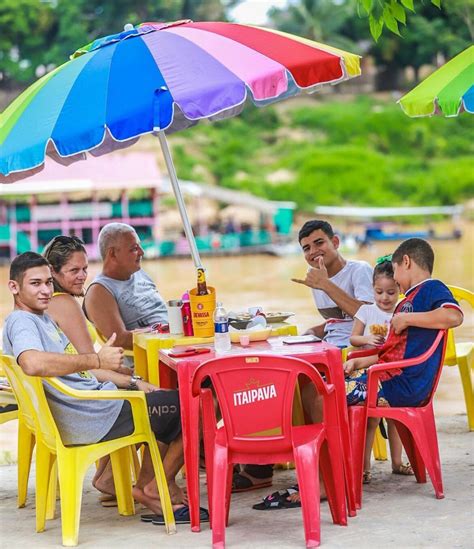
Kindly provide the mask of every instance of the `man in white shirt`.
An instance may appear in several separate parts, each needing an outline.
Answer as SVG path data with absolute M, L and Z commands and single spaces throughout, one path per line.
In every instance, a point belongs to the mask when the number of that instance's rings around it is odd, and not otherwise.
M 309 268 L 304 280 L 298 279 L 291 279 L 295 282 L 306 285 L 312 290 L 313 298 L 320 314 L 326 321 L 309 329 L 306 333 L 313 334 L 339 347 L 348 347 L 353 324 L 353 318 L 358 309 L 365 303 L 373 303 L 372 267 L 364 261 L 350 260 L 345 260 L 339 252 L 340 240 L 328 222 L 317 220 L 312 220 L 305 223 L 299 233 L 299 241 Z
M 291 279 L 295 282 L 306 285 L 311 289 L 316 306 L 325 322 L 308 329 L 305 333 L 315 335 L 328 342 L 341 348 L 349 346 L 354 316 L 363 303 L 373 303 L 373 270 L 367 262 L 352 260 L 345 260 L 338 251 L 340 241 L 329 223 L 321 220 L 312 220 L 305 223 L 299 232 L 298 238 L 309 268 L 305 279 Z M 233 475 L 233 492 L 245 491 L 272 485 L 272 465 L 254 465 L 246 464 L 242 471 Z M 303 394 L 303 402 L 313 402 L 317 399 L 311 383 Z M 282 500 L 282 506 L 289 505 L 294 498 L 299 502 L 299 494 L 293 489 L 294 494 L 287 503 L 287 491 Z M 253 508 L 269 508 L 265 503 Z M 273 493 L 268 503 L 275 503 Z

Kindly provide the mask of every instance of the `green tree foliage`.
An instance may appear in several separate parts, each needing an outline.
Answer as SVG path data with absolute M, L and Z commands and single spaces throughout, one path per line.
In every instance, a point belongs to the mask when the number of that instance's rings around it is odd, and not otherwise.
M 226 187 L 249 191 L 273 200 L 294 200 L 301 210 L 312 211 L 316 205 L 442 205 L 458 203 L 474 197 L 472 122 L 468 114 L 451 120 L 439 117 L 425 119 L 409 119 L 391 99 L 377 100 L 360 97 L 348 102 L 336 99 L 310 102 L 294 100 L 283 106 L 260 109 L 249 107 L 241 117 L 213 124 L 203 124 L 186 132 L 186 144 L 181 135 L 177 167 L 181 176 L 181 159 L 186 158 L 183 167 L 187 178 L 215 183 Z M 279 173 L 288 174 L 282 181 L 272 176 Z
M 415 12 L 415 5 L 423 5 L 423 0 L 386 0 L 357 0 L 360 11 L 365 12 L 368 16 L 370 32 L 375 41 L 377 41 L 385 28 L 396 35 L 400 35 L 399 28 L 400 24 L 405 25 L 407 16 L 410 12 Z M 441 0 L 431 0 L 432 4 L 439 8 L 441 7 Z
M 418 72 L 423 65 L 435 65 L 439 63 L 439 59 L 448 59 L 456 55 L 470 45 L 471 41 L 468 23 L 459 13 L 453 11 L 441 10 L 427 4 L 410 17 L 410 23 L 400 31 L 403 38 L 390 34 L 383 35 L 378 42 L 371 47 L 370 51 L 379 67 L 378 84 L 378 89 L 397 89 L 404 85 L 400 77 L 404 67 L 412 67 L 415 72 L 415 79 L 419 81 Z M 473 0 L 463 0 L 464 2 Z
M 286 32 L 303 36 L 316 41 L 330 44 L 336 47 L 350 50 L 354 48 L 354 43 L 349 37 L 344 35 L 343 28 L 349 19 L 356 16 L 354 0 L 342 0 L 336 4 L 333 0 L 299 0 L 298 2 L 294 2 L 283 8 L 272 8 L 268 14 L 270 22 L 276 27 Z
M 0 0 L 0 86 L 5 87 L 10 86 L 12 82 L 28 82 L 34 79 L 36 67 L 42 63 L 45 45 L 53 32 L 55 18 L 54 13 L 50 5 L 34 0 Z
M 142 0 L 138 2 L 131 0 L 0 0 L 0 82 L 3 86 L 32 82 L 38 75 L 39 67 L 42 71 L 63 64 L 75 50 L 99 37 L 120 32 L 126 23 L 138 24 L 147 21 L 172 21 L 181 19 L 206 20 L 225 20 L 226 11 L 240 0 Z

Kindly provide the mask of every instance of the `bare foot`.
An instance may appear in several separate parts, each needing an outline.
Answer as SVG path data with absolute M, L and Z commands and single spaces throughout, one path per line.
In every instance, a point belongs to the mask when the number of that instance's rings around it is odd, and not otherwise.
M 188 505 L 188 499 L 186 490 L 182 488 L 173 480 L 168 482 L 168 486 L 171 502 L 178 505 L 183 504 Z M 159 499 L 159 495 L 157 485 L 154 479 L 147 484 L 142 489 L 146 497 L 153 499 Z
M 186 489 L 181 487 L 174 481 L 170 481 L 168 485 L 170 496 L 171 502 L 174 504 L 183 504 L 188 505 L 188 498 L 187 494 Z
M 262 478 L 258 478 L 254 477 L 246 472 L 247 471 L 243 470 L 238 473 L 240 476 L 248 478 L 254 486 L 255 485 L 263 484 L 267 485 L 272 482 L 273 478 L 272 477 Z
M 291 494 L 285 499 L 290 502 L 294 503 L 301 502 L 301 497 L 299 492 L 296 492 Z M 320 485 L 320 500 L 326 500 L 327 498 L 325 487 L 323 482 L 321 482 Z
M 96 473 L 93 478 L 92 484 L 96 489 L 105 494 L 115 496 L 115 489 L 112 471 L 110 459 L 109 460 L 105 467 L 97 469 Z
M 153 498 L 147 495 L 144 490 L 139 488 L 135 486 L 132 489 L 132 494 L 135 500 L 142 504 L 144 506 L 151 510 L 154 514 L 161 515 L 163 514 L 159 498 Z M 175 511 L 184 505 L 172 505 L 173 511 Z

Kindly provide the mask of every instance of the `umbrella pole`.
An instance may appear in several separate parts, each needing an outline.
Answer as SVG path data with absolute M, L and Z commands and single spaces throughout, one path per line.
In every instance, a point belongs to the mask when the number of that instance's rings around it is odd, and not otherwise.
M 196 268 L 203 268 L 192 228 L 188 216 L 186 208 L 180 187 L 172 157 L 164 131 L 159 131 L 158 136 L 172 186 L 175 195 L 185 234 L 190 247 L 191 255 Z

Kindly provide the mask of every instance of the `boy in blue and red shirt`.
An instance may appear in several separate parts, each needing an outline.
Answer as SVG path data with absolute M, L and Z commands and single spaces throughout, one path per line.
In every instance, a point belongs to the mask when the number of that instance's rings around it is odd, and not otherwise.
M 377 363 L 384 363 L 418 357 L 431 347 L 440 329 L 449 329 L 460 325 L 463 320 L 462 311 L 447 286 L 440 281 L 431 279 L 434 261 L 434 253 L 429 243 L 419 238 L 412 238 L 401 243 L 392 256 L 394 277 L 405 297 L 396 307 L 387 339 L 378 354 L 349 360 L 344 364 L 346 379 L 346 396 L 348 405 L 356 405 L 366 400 L 367 391 L 367 373 L 356 372 Z M 420 405 L 429 397 L 440 363 L 443 342 L 440 342 L 437 350 L 428 360 L 421 364 L 397 371 L 391 371 L 391 375 L 382 380 L 378 393 L 379 403 L 395 407 Z M 260 509 L 282 508 L 299 505 L 299 495 L 295 486 L 292 492 L 275 493 L 253 508 Z M 379 418 L 370 418 L 366 438 L 366 451 L 371 449 Z M 314 421 L 320 421 L 321 412 L 320 399 L 316 398 L 313 403 L 314 408 L 307 410 Z
M 390 362 L 417 357 L 427 351 L 435 340 L 438 330 L 451 328 L 461 325 L 463 318 L 462 311 L 447 286 L 440 281 L 431 279 L 435 254 L 428 242 L 419 238 L 405 240 L 392 255 L 394 277 L 405 297 L 396 307 L 387 340 L 377 355 L 348 360 L 344 366 L 346 377 L 356 370 L 364 369 L 376 363 Z M 391 372 L 391 375 L 382 380 L 379 392 L 379 400 L 385 399 L 390 406 L 418 406 L 430 395 L 440 362 L 440 356 L 443 346 L 442 341 L 434 354 L 424 363 L 405 369 Z M 354 405 L 366 399 L 366 373 L 353 380 L 346 378 L 348 405 Z

